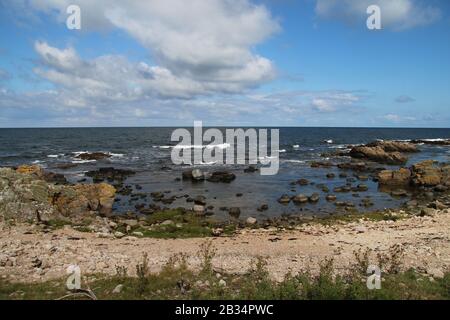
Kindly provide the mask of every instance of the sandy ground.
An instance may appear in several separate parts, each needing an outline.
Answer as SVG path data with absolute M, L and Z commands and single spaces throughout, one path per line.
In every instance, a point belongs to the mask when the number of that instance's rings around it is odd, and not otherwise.
M 217 250 L 217 254 L 213 261 L 216 272 L 244 273 L 258 255 L 267 258 L 269 271 L 275 279 L 280 279 L 288 272 L 295 273 L 302 270 L 317 270 L 318 263 L 329 257 L 333 257 L 338 270 L 347 270 L 355 262 L 353 254 L 354 250 L 370 248 L 377 252 L 388 252 L 389 248 L 395 245 L 400 245 L 405 253 L 402 259 L 404 268 L 414 267 L 420 272 L 427 273 L 434 277 L 440 277 L 445 272 L 450 270 L 450 211 L 446 209 L 431 216 L 423 217 L 413 217 L 395 222 L 391 221 L 372 222 L 364 221 L 327 227 L 313 223 L 297 227 L 293 230 L 260 229 L 256 230 L 244 229 L 234 236 L 214 238 L 210 239 Z M 0 223 L 0 276 L 11 281 L 32 282 L 65 277 L 67 267 L 72 264 L 80 265 L 82 273 L 101 273 L 116 274 L 116 266 L 123 266 L 127 268 L 130 275 L 134 274 L 136 264 L 141 261 L 145 251 L 148 255 L 150 270 L 156 272 L 164 265 L 170 256 L 182 252 L 189 256 L 188 263 L 194 269 L 199 266 L 198 250 L 205 239 L 183 239 L 165 240 L 145 238 L 125 237 L 120 239 L 102 238 L 98 234 L 79 232 L 67 227 L 46 234 L 29 225 L 21 225 L 12 227 Z

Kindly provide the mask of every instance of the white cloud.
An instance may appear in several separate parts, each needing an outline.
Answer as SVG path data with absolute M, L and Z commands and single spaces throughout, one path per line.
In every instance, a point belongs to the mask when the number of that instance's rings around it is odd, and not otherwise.
M 159 93 L 184 97 L 197 94 L 207 94 L 211 92 L 241 92 L 246 89 L 255 87 L 275 77 L 275 69 L 271 61 L 253 52 L 252 48 L 266 39 L 281 28 L 264 6 L 251 4 L 248 0 L 194 0 L 190 1 L 178 0 L 127 1 L 117 0 L 104 0 L 96 1 L 80 0 L 76 2 L 81 7 L 82 31 L 94 31 L 99 29 L 118 28 L 125 31 L 147 49 L 157 66 L 144 66 L 142 72 L 147 72 L 161 83 L 161 87 L 156 89 Z M 56 68 L 59 73 L 66 72 L 66 63 L 75 64 L 81 63 L 73 49 L 58 50 L 43 43 L 35 47 L 48 66 Z M 72 0 L 30 0 L 31 7 L 40 12 L 52 13 L 59 12 L 59 20 L 67 17 L 65 10 Z M 53 78 L 58 75 L 47 74 L 48 78 Z M 44 51 L 49 57 L 41 55 Z
M 400 103 L 405 103 L 414 102 L 415 100 L 415 99 L 407 95 L 401 95 L 395 98 L 395 102 Z
M 331 19 L 336 19 L 351 24 L 357 21 L 360 22 L 367 20 L 367 15 L 366 10 L 369 5 L 378 5 L 381 10 L 381 19 L 383 28 L 390 28 L 394 30 L 403 30 L 415 27 L 427 25 L 433 23 L 441 17 L 441 13 L 440 9 L 434 6 L 430 5 L 425 1 L 415 0 L 316 0 L 315 12 L 320 18 Z
M 397 123 L 402 122 L 410 122 L 418 120 L 414 117 L 410 116 L 403 116 L 396 114 L 387 114 L 382 117 L 383 119 L 388 121 Z

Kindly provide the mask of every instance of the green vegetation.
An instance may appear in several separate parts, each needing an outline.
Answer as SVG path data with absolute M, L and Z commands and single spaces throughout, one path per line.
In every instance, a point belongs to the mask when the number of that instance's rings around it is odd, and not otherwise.
M 202 261 L 198 273 L 188 269 L 187 255 L 179 254 L 172 257 L 158 274 L 150 274 L 145 254 L 142 260 L 136 267 L 136 277 L 128 276 L 128 270 L 122 266 L 116 266 L 116 276 L 98 275 L 83 276 L 82 287 L 93 292 L 96 299 L 246 299 L 250 300 L 261 299 L 294 299 L 309 300 L 332 299 L 450 299 L 450 273 L 446 273 L 443 279 L 431 279 L 412 270 L 399 272 L 401 252 L 398 247 L 394 247 L 384 256 L 377 255 L 377 262 L 387 271 L 382 274 L 381 290 L 369 290 L 366 286 L 366 267 L 372 254 L 370 250 L 355 252 L 355 264 L 346 275 L 336 275 L 332 258 L 323 261 L 317 274 L 305 273 L 294 275 L 288 274 L 282 282 L 276 282 L 271 279 L 267 270 L 267 261 L 261 257 L 254 260 L 250 269 L 245 275 L 217 274 L 211 265 L 216 251 L 210 242 L 205 242 L 199 249 L 198 258 Z M 13 284 L 0 279 L 0 299 L 57 299 L 63 297 L 67 299 L 87 299 L 87 295 L 70 295 L 65 288 L 65 279 L 34 284 Z M 120 292 L 112 292 L 119 284 L 123 286 Z
M 143 237 L 160 238 L 182 238 L 205 237 L 213 236 L 213 229 L 217 228 L 221 228 L 221 235 L 230 235 L 235 231 L 236 227 L 234 224 L 226 223 L 221 223 L 209 218 L 199 217 L 192 213 L 176 209 L 172 210 L 167 210 L 154 213 L 146 218 L 146 223 L 150 227 L 144 227 L 140 226 L 132 229 L 132 231 L 141 232 Z

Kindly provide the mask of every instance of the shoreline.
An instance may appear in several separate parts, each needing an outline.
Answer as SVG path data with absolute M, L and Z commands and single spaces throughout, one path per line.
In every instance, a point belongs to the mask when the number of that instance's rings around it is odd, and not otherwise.
M 348 269 L 356 251 L 369 249 L 373 250 L 372 255 L 387 253 L 395 246 L 401 246 L 403 254 L 402 271 L 412 268 L 420 273 L 432 277 L 440 278 L 450 270 L 450 210 L 436 210 L 429 216 L 415 216 L 393 221 L 371 221 L 363 218 L 356 222 L 340 222 L 328 225 L 312 222 L 296 226 L 291 229 L 275 228 L 240 229 L 235 235 L 209 238 L 217 253 L 212 262 L 215 272 L 238 274 L 246 272 L 255 258 L 262 257 L 267 258 L 269 274 L 277 281 L 281 281 L 286 274 L 303 271 L 317 272 L 319 264 L 327 258 L 333 258 L 338 272 Z M 64 277 L 67 267 L 72 264 L 77 264 L 85 274 L 103 274 L 114 275 L 117 267 L 125 267 L 134 276 L 134 268 L 141 260 L 144 253 L 148 255 L 150 272 L 159 272 L 172 256 L 182 254 L 187 255 L 189 268 L 196 270 L 201 262 L 197 256 L 200 246 L 208 240 L 204 238 L 172 239 L 141 238 L 133 236 L 126 236 L 120 239 L 104 238 L 100 234 L 82 232 L 66 227 L 49 232 L 28 224 L 9 226 L 3 222 L 0 225 L 0 249 L 1 258 L 0 274 L 3 279 L 14 282 L 37 282 Z

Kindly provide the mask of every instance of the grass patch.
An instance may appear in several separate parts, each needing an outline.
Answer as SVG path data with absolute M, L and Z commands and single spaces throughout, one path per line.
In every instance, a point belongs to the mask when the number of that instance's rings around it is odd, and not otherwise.
M 427 300 L 434 299 L 450 299 L 450 273 L 446 273 L 442 279 L 431 279 L 412 270 L 401 272 L 395 268 L 389 273 L 383 273 L 381 290 L 369 290 L 366 285 L 365 267 L 369 262 L 370 250 L 355 252 L 356 262 L 345 275 L 336 275 L 332 259 L 326 259 L 321 263 L 319 272 L 315 275 L 305 272 L 294 275 L 289 274 L 280 282 L 276 282 L 271 279 L 267 270 L 267 261 L 261 257 L 255 259 L 247 273 L 243 275 L 224 274 L 216 275 L 211 264 L 216 252 L 210 241 L 206 242 L 199 247 L 198 256 L 201 262 L 199 271 L 195 272 L 188 268 L 187 256 L 183 254 L 173 255 L 159 273 L 150 273 L 147 262 L 147 255 L 143 256 L 142 261 L 136 265 L 136 277 L 129 276 L 127 268 L 116 266 L 117 274 L 113 276 L 91 275 L 82 278 L 82 287 L 91 289 L 97 299 L 213 299 L 240 300 L 263 300 L 267 299 L 284 300 L 312 300 L 335 299 L 363 300 L 382 299 L 396 300 L 419 299 Z M 67 295 L 64 279 L 32 284 L 11 283 L 0 279 L 0 299 L 57 299 Z M 379 262 L 389 263 L 391 267 L 398 264 L 397 249 L 393 248 Z M 86 299 L 86 297 L 70 296 L 66 299 Z M 120 292 L 113 292 L 118 285 L 122 285 Z
M 147 217 L 146 222 L 151 226 L 145 227 L 140 226 L 131 230 L 134 231 L 141 232 L 143 237 L 162 238 L 182 238 L 205 237 L 212 236 L 213 229 L 219 228 L 222 229 L 222 235 L 231 235 L 236 230 L 236 226 L 234 224 L 220 223 L 212 219 L 203 217 L 199 217 L 190 212 L 184 212 L 181 210 L 174 209 L 157 212 Z

